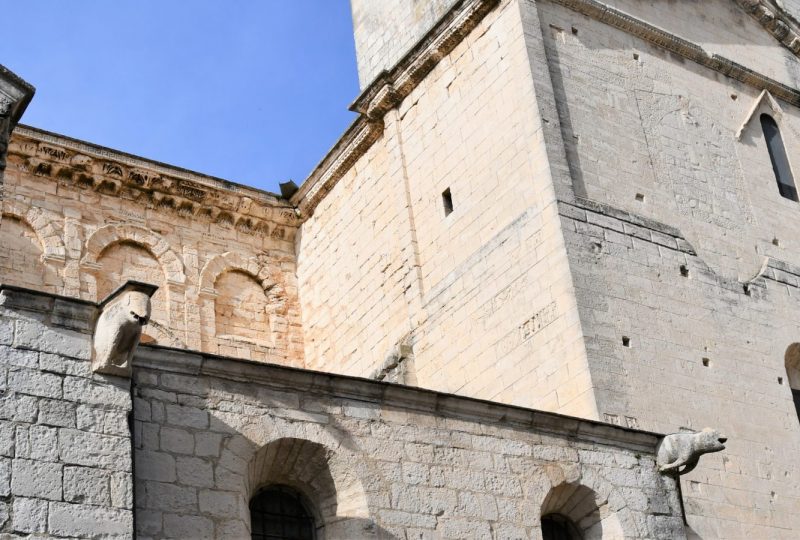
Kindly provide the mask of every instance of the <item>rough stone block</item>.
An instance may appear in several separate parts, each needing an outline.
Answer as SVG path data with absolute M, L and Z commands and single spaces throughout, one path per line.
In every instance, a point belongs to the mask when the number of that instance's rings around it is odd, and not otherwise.
M 17 426 L 15 438 L 16 438 L 16 450 L 15 457 L 43 461 L 54 462 L 58 461 L 57 438 L 57 429 L 39 425 L 33 425 L 28 427 L 24 426 Z
M 15 497 L 13 501 L 12 514 L 12 527 L 13 531 L 30 533 L 43 532 L 47 531 L 47 523 L 48 505 L 47 501 L 38 499 L 19 497 Z
M 165 514 L 163 517 L 164 536 L 168 538 L 205 539 L 215 538 L 214 533 L 214 522 L 207 518 L 200 516 L 187 516 L 172 514 Z
M 56 354 L 79 359 L 91 360 L 91 345 L 90 336 L 65 329 L 57 329 L 49 328 L 40 323 L 26 320 L 17 320 L 14 347 L 33 350 Z
M 121 436 L 129 436 L 129 431 L 127 413 L 124 409 L 111 409 L 86 405 L 78 405 L 76 412 L 76 422 L 78 429 L 82 430 Z
M 16 496 L 24 496 L 52 500 L 62 500 L 62 473 L 63 465 L 55 463 L 46 463 L 23 459 L 14 459 L 12 466 L 12 494 Z
M 8 370 L 8 385 L 17 392 L 30 395 L 51 398 L 62 398 L 62 380 L 60 376 L 54 374 L 42 372 L 34 369 L 20 368 L 13 368 Z
M 16 349 L 6 346 L 0 346 L 0 365 L 31 368 L 34 369 L 38 367 L 39 361 L 39 354 L 35 351 Z
M 44 399 L 39 400 L 39 414 L 38 423 L 46 425 L 60 427 L 75 427 L 76 423 L 76 409 L 74 404 L 60 400 Z
M 123 379 L 113 383 L 107 379 L 94 380 L 80 377 L 67 376 L 64 380 L 64 399 L 81 403 L 107 406 L 111 406 L 126 410 L 132 406 L 129 392 L 128 381 Z
M 194 457 L 177 457 L 177 475 L 179 483 L 190 486 L 199 487 L 214 487 L 214 476 L 212 464 L 210 462 Z
M 5 497 L 11 494 L 11 489 L 12 467 L 11 459 L 5 458 L 0 458 L 0 497 Z
M 116 507 L 129 509 L 133 508 L 133 482 L 130 473 L 120 473 L 118 472 L 111 475 L 111 504 Z
M 44 353 L 39 353 L 39 367 L 43 370 L 60 374 L 82 377 L 91 377 L 91 362 L 84 360 L 78 360 L 56 354 Z
M 201 512 L 218 517 L 227 517 L 238 514 L 238 505 L 239 495 L 233 492 L 229 492 L 208 490 L 202 490 L 199 494 L 199 507 Z
M 160 448 L 166 451 L 183 454 L 192 454 L 194 446 L 194 438 L 192 434 L 185 430 L 178 428 L 162 427 L 160 431 Z
M 68 502 L 97 505 L 108 505 L 110 502 L 110 490 L 109 485 L 110 473 L 102 470 L 84 467 L 76 467 L 66 466 L 64 470 L 63 478 L 64 500 Z
M 51 534 L 72 537 L 119 537 L 130 538 L 133 534 L 133 515 L 131 511 L 113 508 L 54 502 L 49 505 L 48 514 L 48 529 Z
M 130 442 L 129 438 L 85 432 L 68 428 L 60 428 L 59 433 L 59 455 L 62 463 L 104 468 L 119 471 L 129 471 L 131 467 Z
M 145 483 L 146 487 L 146 494 L 147 508 L 162 510 L 166 512 L 185 513 L 197 512 L 197 494 L 195 488 L 183 487 L 167 483 L 149 481 Z
M 175 458 L 168 453 L 142 450 L 135 451 L 135 462 L 137 479 L 152 480 L 163 482 L 174 482 L 176 479 L 176 465 Z
M 177 405 L 166 405 L 167 423 L 179 426 L 185 426 L 200 429 L 208 428 L 208 412 L 194 407 L 189 407 Z

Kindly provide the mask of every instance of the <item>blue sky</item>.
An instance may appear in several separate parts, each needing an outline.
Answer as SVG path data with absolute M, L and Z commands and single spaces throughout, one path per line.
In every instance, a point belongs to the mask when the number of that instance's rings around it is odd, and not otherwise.
M 0 41 L 0 62 L 37 87 L 36 95 L 24 116 L 23 123 L 274 192 L 280 182 L 293 178 L 299 185 L 355 117 L 346 107 L 359 94 L 349 0 L 28 0 L 3 4 L 3 37 Z

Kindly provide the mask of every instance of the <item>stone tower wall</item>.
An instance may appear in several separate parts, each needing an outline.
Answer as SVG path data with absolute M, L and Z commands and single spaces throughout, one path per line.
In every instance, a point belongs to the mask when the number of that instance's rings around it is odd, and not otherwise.
M 407 361 L 413 380 L 404 379 L 421 387 L 591 417 L 596 415 L 547 160 L 545 155 L 518 3 L 501 1 L 396 107 L 382 116 L 382 136 L 352 165 L 304 223 L 298 247 L 298 269 L 308 365 L 323 370 L 369 377 L 390 369 L 403 345 L 410 345 Z M 447 189 L 452 196 L 453 212 L 445 216 L 443 194 Z
M 714 426 L 731 436 L 725 452 L 702 461 L 699 468 L 682 478 L 690 529 L 701 538 L 796 537 L 800 496 L 795 454 L 800 441 L 800 429 L 787 378 L 785 358 L 788 347 L 798 340 L 800 309 L 797 304 L 800 251 L 797 203 L 780 197 L 758 119 L 763 111 L 777 117 L 791 161 L 800 149 L 796 56 L 733 2 L 707 2 L 660 10 L 654 3 L 629 1 L 613 3 L 624 15 L 608 10 L 602 23 L 591 16 L 591 2 L 537 2 L 539 25 L 556 105 L 550 114 L 557 118 L 573 185 L 560 191 L 562 219 L 599 412 L 605 421 L 663 431 Z M 735 65 L 756 70 L 757 77 Z
M 388 0 L 377 2 L 370 0 L 351 0 L 351 5 L 360 85 L 363 89 L 382 71 L 390 68 L 430 30 L 453 5 L 457 3 L 457 0 Z
M 10 144 L 0 239 L 4 247 L 0 263 L 0 281 L 92 301 L 100 300 L 129 278 L 160 286 L 153 300 L 153 316 L 143 341 L 256 360 L 302 365 L 302 344 L 293 245 L 297 222 L 294 210 L 277 197 L 255 190 L 29 128 L 18 127 Z

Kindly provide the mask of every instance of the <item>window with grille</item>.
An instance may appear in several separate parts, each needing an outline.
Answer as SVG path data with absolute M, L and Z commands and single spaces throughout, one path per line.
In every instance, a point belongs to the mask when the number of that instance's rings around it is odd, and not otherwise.
M 313 518 L 299 493 L 292 489 L 284 486 L 271 486 L 261 490 L 250 500 L 251 528 L 251 540 L 315 540 L 315 527 Z

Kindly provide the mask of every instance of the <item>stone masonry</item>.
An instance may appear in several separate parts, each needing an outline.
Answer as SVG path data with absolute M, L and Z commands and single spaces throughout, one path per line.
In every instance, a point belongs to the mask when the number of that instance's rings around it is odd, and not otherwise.
M 3 286 L 0 290 L 0 466 L 0 535 L 4 538 L 76 538 L 131 538 L 133 531 L 133 489 L 131 436 L 128 419 L 131 410 L 130 383 L 129 379 L 94 375 L 91 369 L 91 344 L 95 304 Z
M 571 520 L 586 538 L 796 538 L 800 529 L 800 400 L 800 232 L 797 203 L 779 192 L 762 120 L 767 115 L 778 128 L 792 173 L 800 147 L 800 1 L 718 0 L 667 3 L 636 0 L 438 0 L 391 3 L 351 0 L 362 92 L 351 107 L 359 117 L 289 199 L 26 126 L 16 126 L 9 142 L 0 227 L 0 455 L 0 534 L 62 537 L 249 538 L 249 500 L 264 485 L 291 486 L 309 499 L 318 536 L 326 538 L 541 538 L 541 517 L 555 513 Z M 130 279 L 158 286 L 133 364 L 133 381 L 91 373 L 89 354 L 98 301 Z M 682 477 L 658 474 L 654 458 L 659 435 L 708 427 L 727 438 L 724 451 L 705 456 Z M 17 83 L 16 114 L 3 117 L 0 152 L 32 89 L 0 69 L 0 94 Z
M 249 533 L 248 501 L 260 486 L 278 483 L 294 486 L 307 494 L 317 512 L 318 537 L 327 539 L 394 538 L 476 538 L 517 539 L 540 538 L 539 517 L 552 511 L 568 515 L 589 538 L 684 538 L 683 525 L 673 479 L 658 475 L 654 461 L 655 435 L 582 420 L 383 383 L 142 346 L 136 355 L 134 390 L 137 538 L 247 538 Z

